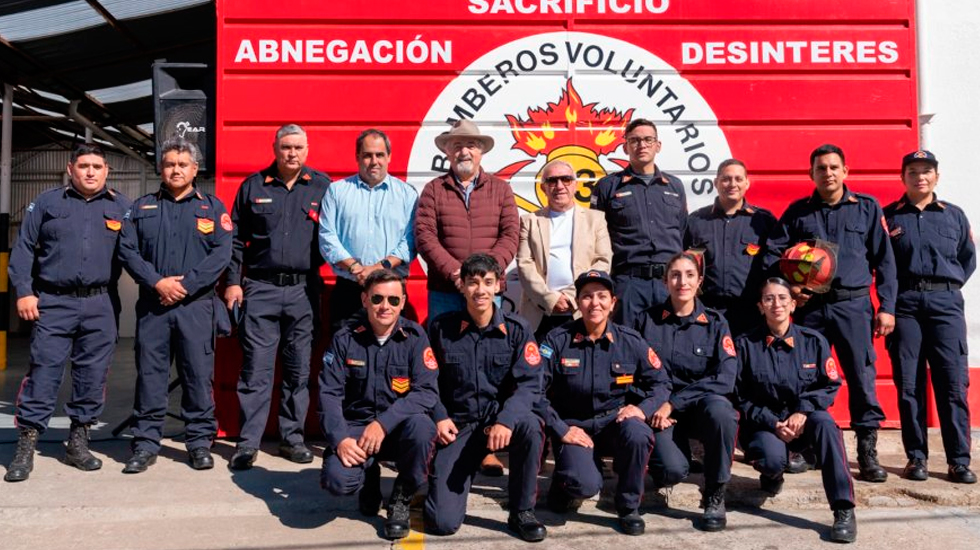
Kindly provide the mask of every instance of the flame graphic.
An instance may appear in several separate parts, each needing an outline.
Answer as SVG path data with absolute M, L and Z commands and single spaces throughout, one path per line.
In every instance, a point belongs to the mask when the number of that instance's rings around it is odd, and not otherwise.
M 635 109 L 630 109 L 623 113 L 610 108 L 596 109 L 597 103 L 584 104 L 569 78 L 565 88 L 556 104 L 549 102 L 545 108 L 527 108 L 527 121 L 511 115 L 505 115 L 511 128 L 515 141 L 513 148 L 521 150 L 531 156 L 546 155 L 563 146 L 576 145 L 583 146 L 593 151 L 598 155 L 607 155 L 623 144 L 625 130 Z

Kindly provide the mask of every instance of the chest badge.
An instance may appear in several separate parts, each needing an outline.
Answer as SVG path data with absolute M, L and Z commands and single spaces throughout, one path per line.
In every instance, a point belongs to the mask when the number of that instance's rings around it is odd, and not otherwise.
M 580 359 L 576 358 L 567 358 L 563 357 L 560 362 L 563 367 L 570 368 L 578 368 L 580 365 Z
M 105 220 L 105 225 L 109 230 L 117 232 L 121 230 L 122 225 L 120 221 L 114 220 Z
M 204 234 L 208 234 L 213 233 L 214 229 L 214 221 L 209 219 L 202 218 L 198 218 L 197 223 L 197 229 L 200 233 Z
M 361 360 L 350 358 L 349 357 L 346 361 L 347 366 L 361 367 L 366 366 L 366 362 L 365 360 Z
M 814 369 L 816 368 L 816 364 L 814 363 L 804 363 L 802 366 L 803 369 Z
M 409 391 L 410 387 L 410 382 L 409 378 L 405 377 L 393 377 L 391 380 L 391 390 L 398 394 L 403 394 Z
M 254 199 L 254 203 L 257 204 L 269 204 L 273 202 L 273 198 L 266 198 L 261 197 Z

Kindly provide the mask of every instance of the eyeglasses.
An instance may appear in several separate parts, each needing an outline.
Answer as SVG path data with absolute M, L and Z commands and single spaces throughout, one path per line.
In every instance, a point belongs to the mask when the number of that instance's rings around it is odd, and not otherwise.
M 658 141 L 656 136 L 652 137 L 648 136 L 643 138 L 638 137 L 628 138 L 626 141 L 629 146 L 634 147 L 639 147 L 642 143 L 642 145 L 651 146 Z
M 388 303 L 391 307 L 397 307 L 401 304 L 402 297 L 393 295 L 385 296 L 379 294 L 375 294 L 370 297 L 371 303 L 376 306 L 381 304 L 386 298 Z
M 567 184 L 576 181 L 576 177 L 572 175 L 561 175 L 559 176 L 550 176 L 543 179 L 543 183 L 547 185 L 556 185 L 560 183 Z
M 776 303 L 783 305 L 790 303 L 792 300 L 791 296 L 784 294 L 782 295 L 765 295 L 761 297 L 761 302 L 766 305 L 772 305 Z

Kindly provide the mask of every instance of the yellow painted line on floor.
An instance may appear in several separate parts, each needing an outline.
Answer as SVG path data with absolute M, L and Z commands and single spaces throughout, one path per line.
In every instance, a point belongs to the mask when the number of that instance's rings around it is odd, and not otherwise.
M 409 535 L 405 538 L 395 542 L 392 545 L 392 550 L 424 550 L 423 518 L 420 510 L 412 510 L 411 515 L 411 520 L 410 524 L 411 528 Z

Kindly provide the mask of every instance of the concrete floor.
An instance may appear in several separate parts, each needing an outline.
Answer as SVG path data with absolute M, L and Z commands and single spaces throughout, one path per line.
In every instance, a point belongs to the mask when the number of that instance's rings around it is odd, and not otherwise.
M 213 471 L 195 472 L 187 466 L 178 421 L 168 422 L 168 435 L 159 462 L 143 475 L 127 476 L 119 473 L 129 453 L 127 436 L 111 437 L 110 429 L 126 419 L 131 411 L 135 370 L 132 357 L 132 340 L 122 340 L 109 379 L 109 402 L 101 425 L 93 433 L 93 450 L 106 463 L 101 471 L 85 473 L 60 464 L 68 423 L 60 409 L 40 445 L 34 472 L 26 483 L 0 483 L 0 549 L 242 549 L 387 548 L 527 548 L 506 530 L 506 479 L 478 477 L 469 501 L 467 521 L 457 536 L 435 537 L 414 532 L 410 538 L 394 545 L 379 538 L 383 518 L 363 518 L 356 512 L 356 498 L 329 498 L 319 487 L 319 458 L 311 465 L 297 465 L 275 456 L 276 442 L 267 442 L 253 471 L 233 472 L 224 467 L 234 448 L 232 441 L 217 441 L 214 451 L 218 465 Z M 586 503 L 578 514 L 562 517 L 540 507 L 538 516 L 549 526 L 549 539 L 535 547 L 566 549 L 700 548 L 767 549 L 825 547 L 831 518 L 816 471 L 788 477 L 783 494 L 767 499 L 758 489 L 757 474 L 746 464 L 736 463 L 728 493 L 729 527 L 724 533 L 702 533 L 693 528 L 698 511 L 700 476 L 694 475 L 669 493 L 648 492 L 644 501 L 647 535 L 634 538 L 617 534 L 610 494 L 614 481 L 609 478 L 601 497 Z M 915 483 L 897 477 L 905 463 L 897 430 L 881 433 L 880 450 L 882 461 L 892 475 L 886 484 L 855 483 L 859 523 L 859 541 L 853 548 L 975 549 L 980 542 L 980 485 L 964 486 L 947 483 L 938 434 L 932 434 L 931 480 Z M 0 465 L 6 466 L 14 451 L 13 401 L 26 368 L 26 339 L 14 339 L 10 343 L 10 368 L 0 373 Z M 552 468 L 549 462 L 540 476 L 540 495 L 546 492 Z M 389 490 L 394 473 L 385 470 L 384 490 Z M 312 441 L 316 454 L 322 454 L 322 443 Z M 974 432 L 974 450 L 980 446 L 980 433 Z M 844 437 L 853 452 L 853 435 Z

